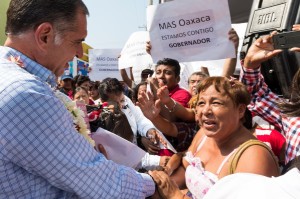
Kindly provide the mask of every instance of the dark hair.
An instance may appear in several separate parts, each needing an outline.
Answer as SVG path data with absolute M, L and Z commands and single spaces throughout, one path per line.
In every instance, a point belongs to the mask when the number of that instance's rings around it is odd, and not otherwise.
M 143 85 L 147 86 L 147 82 L 142 82 L 137 85 L 136 86 L 134 89 L 134 91 L 132 99 L 135 103 L 136 102 L 138 101 L 138 96 L 139 88 Z
M 74 78 L 74 82 L 76 87 L 80 87 L 83 83 L 89 81 L 90 82 L 91 81 L 89 77 L 88 76 L 80 75 L 76 75 Z
M 91 81 L 90 83 L 91 85 L 89 89 L 92 90 L 98 90 L 100 83 L 99 81 Z
M 235 79 L 230 80 L 226 77 L 220 77 L 214 76 L 216 77 L 209 77 L 203 80 L 198 86 L 197 92 L 198 90 L 197 103 L 195 104 L 198 104 L 199 96 L 200 96 L 202 91 L 204 91 L 211 86 L 214 86 L 215 90 L 224 95 L 227 95 L 232 101 L 236 108 L 239 104 L 243 104 L 247 106 L 250 102 L 251 101 L 251 97 L 245 85 L 241 82 Z M 248 127 L 250 121 L 249 120 L 249 111 L 248 113 L 244 113 L 244 117 L 240 119 L 242 123 Z
M 170 66 L 174 68 L 175 76 L 176 77 L 177 77 L 181 74 L 180 73 L 181 68 L 179 62 L 177 60 L 169 58 L 165 58 L 163 59 L 158 61 L 155 68 L 156 68 L 160 65 L 165 65 Z
M 124 87 L 123 86 L 119 80 L 115 78 L 106 78 L 100 83 L 99 88 L 99 94 L 102 101 L 107 101 L 109 100 L 109 96 L 107 95 L 112 94 L 118 95 L 120 94 L 124 91 Z
M 144 74 L 149 74 L 151 77 L 153 75 L 154 71 L 150 69 L 144 69 L 143 71 L 142 69 L 141 75 Z
M 190 78 L 193 76 L 199 76 L 203 78 L 209 77 L 209 75 L 203 72 L 199 71 L 193 73 L 189 76 L 188 80 L 188 84 L 190 82 Z
M 247 128 L 249 130 L 253 129 L 252 120 L 252 114 L 251 112 L 247 107 L 244 114 L 244 120 L 243 124 L 245 128 Z
M 300 117 L 300 68 L 295 74 L 292 81 L 291 88 L 291 93 L 290 100 L 283 99 L 277 103 L 278 107 L 280 108 L 282 113 L 290 117 Z
M 59 34 L 63 34 L 66 31 L 71 31 L 76 28 L 76 24 L 74 23 L 76 18 L 76 14 L 78 10 L 82 11 L 84 14 L 89 15 L 89 12 L 82 0 L 11 0 L 7 12 L 7 21 L 5 30 L 7 34 L 11 34 L 16 35 L 24 32 L 28 30 L 32 30 L 36 29 L 39 25 L 45 22 L 51 23 L 58 32 Z
M 76 94 L 82 90 L 86 92 L 88 95 L 88 90 L 84 87 L 77 87 L 74 91 L 73 96 L 74 98 Z
M 220 77 L 214 76 L 216 77 L 209 77 L 205 79 L 199 84 L 198 89 L 198 98 L 200 94 L 201 96 L 201 92 L 206 90 L 208 88 L 213 85 L 218 92 L 223 93 L 229 97 L 233 102 L 235 106 L 239 106 L 237 105 L 242 104 L 248 105 L 250 103 L 251 99 L 250 95 L 247 90 L 246 86 L 244 84 L 237 80 L 229 80 L 228 78 L 224 77 Z

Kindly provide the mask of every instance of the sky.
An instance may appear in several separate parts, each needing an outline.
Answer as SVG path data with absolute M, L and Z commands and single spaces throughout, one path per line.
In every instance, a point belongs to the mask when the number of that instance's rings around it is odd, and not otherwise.
M 89 10 L 90 14 L 88 18 L 88 35 L 86 39 L 86 43 L 92 47 L 98 49 L 123 48 L 127 40 L 133 32 L 145 30 L 146 22 L 146 9 L 148 4 L 148 0 L 84 0 L 85 3 Z M 158 1 L 154 1 L 155 4 Z

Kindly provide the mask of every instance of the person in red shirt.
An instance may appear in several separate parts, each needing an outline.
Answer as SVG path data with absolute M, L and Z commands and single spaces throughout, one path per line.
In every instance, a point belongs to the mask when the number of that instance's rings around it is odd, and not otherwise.
M 191 98 L 191 94 L 185 89 L 179 87 L 180 75 L 180 70 L 181 68 L 179 63 L 177 60 L 169 58 L 165 58 L 158 61 L 155 68 L 155 76 L 151 78 L 148 78 L 148 83 L 150 83 L 152 91 L 157 100 L 159 97 L 157 92 L 159 89 L 164 87 L 167 88 L 168 93 L 168 97 L 172 97 L 172 103 L 165 104 L 161 102 L 161 108 L 160 115 L 169 121 L 174 122 L 180 120 L 173 113 L 176 103 L 178 103 L 185 107 L 188 107 L 188 103 Z M 162 102 L 165 100 L 161 100 Z
M 188 91 L 184 89 L 179 87 L 180 76 L 180 72 L 181 68 L 179 63 L 177 60 L 169 58 L 165 58 L 163 59 L 158 61 L 156 66 L 155 69 L 155 78 L 154 78 L 158 83 L 159 87 L 166 86 L 168 86 L 167 87 L 169 91 L 169 96 L 177 102 L 184 106 L 184 107 L 188 107 L 188 101 L 190 100 L 191 96 L 191 95 Z
M 248 90 L 252 96 L 252 101 L 248 107 L 250 111 L 254 113 L 273 125 L 286 137 L 286 145 L 285 162 L 287 165 L 295 159 L 299 162 L 300 152 L 300 127 L 299 100 L 299 89 L 300 69 L 295 74 L 291 86 L 291 99 L 283 99 L 271 91 L 268 86 L 264 81 L 264 78 L 260 71 L 261 63 L 273 57 L 282 52 L 282 50 L 274 49 L 272 39 L 275 33 L 259 38 L 251 45 L 243 62 L 242 63 L 241 77 L 240 78 L 242 82 L 246 85 Z M 293 25 L 293 31 L 300 31 L 300 25 Z M 291 50 L 300 52 L 300 48 L 292 48 Z

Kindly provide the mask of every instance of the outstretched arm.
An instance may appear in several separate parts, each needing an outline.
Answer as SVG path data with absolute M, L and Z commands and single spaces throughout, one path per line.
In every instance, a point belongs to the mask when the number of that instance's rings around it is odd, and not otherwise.
M 186 108 L 179 103 L 175 102 L 174 100 L 169 97 L 169 93 L 167 87 L 165 86 L 162 87 L 157 90 L 157 95 L 160 100 L 168 109 L 170 111 L 178 118 L 182 119 L 184 121 L 191 122 L 195 122 L 195 114 L 193 110 L 194 109 Z
M 274 49 L 272 41 L 272 37 L 276 34 L 276 32 L 272 32 L 271 34 L 257 39 L 251 46 L 248 51 L 244 61 L 244 67 L 248 69 L 255 69 L 259 68 L 260 64 L 265 61 L 275 56 L 281 52 L 282 52 L 282 50 Z
M 155 125 L 155 127 L 166 135 L 174 137 L 177 137 L 178 132 L 176 126 L 171 122 L 170 122 L 161 116 L 159 115 L 160 111 L 160 101 L 159 99 L 155 101 L 154 100 L 154 96 L 150 93 L 148 91 L 147 95 L 146 93 L 142 93 L 142 97 L 138 99 L 138 105 L 141 109 L 145 116 L 146 117 Z
M 123 80 L 127 85 L 128 87 L 132 88 L 132 79 L 129 78 L 128 75 L 126 71 L 126 69 L 122 68 L 124 69 L 120 69 L 120 73 Z
M 236 56 L 235 58 L 227 58 L 223 66 L 222 76 L 229 77 L 233 75 L 236 67 L 237 60 Z M 239 38 L 235 30 L 233 28 L 229 31 L 228 36 L 229 34 L 229 40 L 230 40 L 234 43 L 235 51 L 236 55 L 237 55 L 239 43 Z

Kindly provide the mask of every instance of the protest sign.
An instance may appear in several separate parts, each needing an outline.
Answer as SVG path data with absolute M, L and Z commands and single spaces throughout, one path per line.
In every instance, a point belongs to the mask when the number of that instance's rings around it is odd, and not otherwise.
M 204 0 L 187 0 L 183 1 L 174 1 L 162 4 L 147 7 L 147 24 L 150 35 L 150 39 L 152 46 L 151 53 L 154 63 L 165 57 L 173 58 L 181 62 L 187 62 L 219 59 L 235 57 L 234 46 L 228 37 L 228 33 L 231 28 L 230 14 L 227 0 L 212 0 L 208 1 Z
M 127 68 L 132 67 L 133 76 L 136 83 L 139 83 L 141 80 L 141 74 L 142 70 L 147 69 L 151 69 L 151 67 L 153 63 L 153 61 L 151 57 L 146 51 L 146 42 L 150 40 L 148 31 L 140 31 L 132 33 L 121 52 L 121 56 L 119 60 L 119 69 Z
M 125 45 L 121 52 L 121 56 L 119 60 L 119 69 L 131 67 L 146 67 L 153 63 L 151 56 L 146 52 L 146 42 L 150 40 L 148 31 L 139 31 L 133 33 L 128 40 Z
M 121 49 L 89 49 L 89 65 L 91 69 L 90 73 L 89 71 L 89 76 L 91 80 L 96 81 L 100 81 L 108 77 L 113 78 L 117 78 L 118 80 L 122 80 L 120 74 L 118 66 L 118 56 L 120 55 Z
M 181 69 L 180 77 L 180 81 L 179 84 L 181 88 L 189 89 L 187 88 L 189 88 L 188 85 L 188 79 L 190 76 L 194 71 L 195 70 L 191 67 L 188 67 L 188 64 L 184 63 L 180 63 Z

